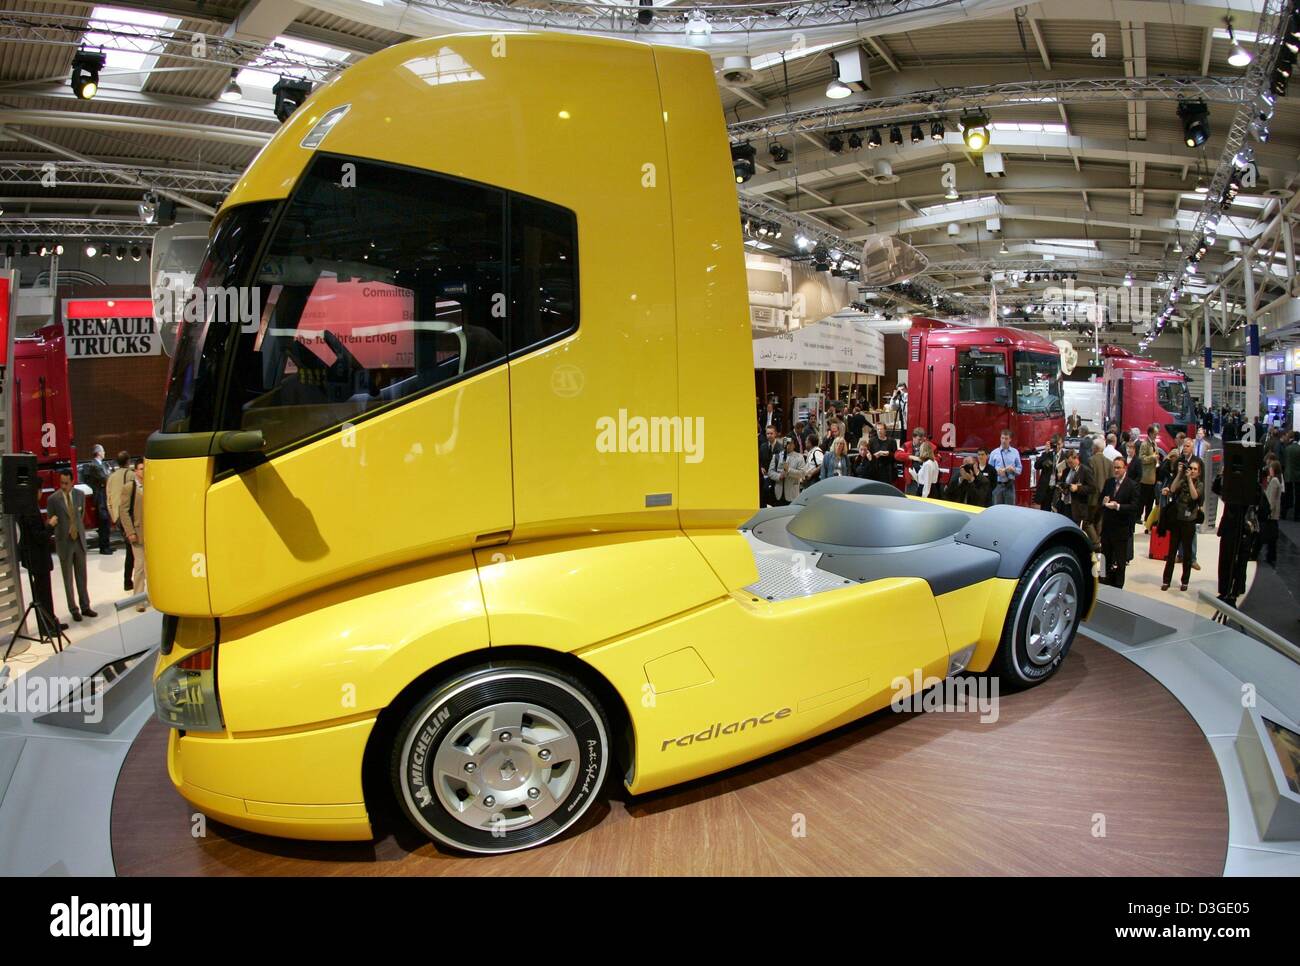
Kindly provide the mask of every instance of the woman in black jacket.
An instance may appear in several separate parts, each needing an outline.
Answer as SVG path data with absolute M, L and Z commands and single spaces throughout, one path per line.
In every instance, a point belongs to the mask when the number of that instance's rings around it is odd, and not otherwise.
M 1187 591 L 1193 561 L 1192 542 L 1195 533 L 1196 521 L 1204 501 L 1204 490 L 1202 476 L 1203 465 L 1200 459 L 1194 457 L 1185 464 L 1180 464 L 1175 477 L 1168 489 L 1168 501 L 1161 511 L 1162 524 L 1169 530 L 1171 537 L 1163 575 L 1162 591 L 1168 590 L 1180 547 L 1182 552 L 1182 573 L 1180 590 Z

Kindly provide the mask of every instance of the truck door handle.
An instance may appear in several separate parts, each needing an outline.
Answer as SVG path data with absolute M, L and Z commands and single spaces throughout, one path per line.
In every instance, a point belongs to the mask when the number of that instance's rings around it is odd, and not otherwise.
M 248 453 L 261 452 L 265 447 L 265 438 L 262 430 L 249 430 L 245 431 L 229 431 L 218 434 L 218 447 L 222 453 Z

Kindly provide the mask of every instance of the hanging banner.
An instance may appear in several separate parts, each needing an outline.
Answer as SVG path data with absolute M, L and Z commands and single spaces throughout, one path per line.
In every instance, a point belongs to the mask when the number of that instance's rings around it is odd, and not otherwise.
M 75 359 L 161 355 L 161 341 L 156 330 L 153 304 L 148 298 L 88 299 L 65 299 L 63 316 L 68 358 Z
M 884 376 L 884 351 L 883 334 L 854 319 L 831 317 L 799 329 L 792 333 L 753 340 L 754 366 L 758 369 L 781 369 L 848 372 Z

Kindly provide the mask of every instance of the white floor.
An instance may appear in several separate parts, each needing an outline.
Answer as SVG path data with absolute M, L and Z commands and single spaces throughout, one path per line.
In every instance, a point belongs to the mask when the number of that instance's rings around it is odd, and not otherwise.
M 57 561 L 51 577 L 51 586 L 57 619 L 70 625 L 64 633 L 74 645 L 108 629 L 121 627 L 122 622 L 141 616 L 132 603 L 119 611 L 118 604 L 131 599 L 134 594 L 123 591 L 123 569 L 125 562 L 125 552 L 120 546 L 113 555 L 102 555 L 93 550 L 87 555 L 87 587 L 92 607 L 98 616 L 77 622 L 71 619 L 67 607 L 67 599 Z M 38 666 L 54 652 L 49 645 L 32 643 L 24 653 L 13 656 L 8 662 L 11 676 L 16 678 Z M 29 600 L 30 594 L 24 573 L 24 599 Z M 35 621 L 29 618 L 28 633 L 35 634 Z M 8 639 L 7 632 L 0 639 L 0 655 Z

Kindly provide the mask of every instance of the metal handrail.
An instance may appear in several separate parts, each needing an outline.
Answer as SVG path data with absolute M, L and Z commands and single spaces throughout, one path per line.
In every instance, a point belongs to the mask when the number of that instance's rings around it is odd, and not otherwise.
M 1230 620 L 1255 637 L 1295 663 L 1300 664 L 1300 647 L 1284 638 L 1269 628 L 1205 590 L 1200 590 L 1198 594 L 1199 598 Z

